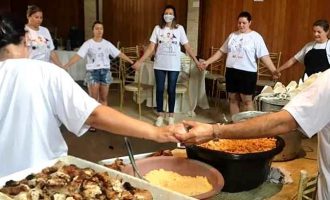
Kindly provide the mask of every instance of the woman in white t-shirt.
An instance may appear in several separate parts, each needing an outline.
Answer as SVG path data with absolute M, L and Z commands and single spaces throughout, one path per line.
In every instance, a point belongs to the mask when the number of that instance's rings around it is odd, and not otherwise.
M 61 67 L 62 67 L 62 65 L 58 58 L 57 54 L 54 51 L 54 46 L 52 38 L 48 29 L 42 26 L 41 25 L 41 24 L 43 20 L 43 13 L 40 7 L 39 7 L 35 5 L 29 5 L 27 11 L 27 16 L 28 22 L 25 27 L 28 32 L 27 37 L 27 44 L 29 48 L 29 54 L 30 52 L 29 58 L 34 59 L 40 60 L 48 62 L 52 62 L 57 65 Z
M 273 74 L 274 78 L 278 78 L 280 74 L 276 69 L 269 56 L 269 53 L 262 37 L 260 34 L 250 29 L 250 27 L 252 18 L 249 12 L 241 12 L 238 17 L 238 31 L 231 33 L 219 50 L 208 59 L 201 64 L 201 68 L 205 69 L 210 64 L 221 58 L 225 54 L 227 54 L 226 65 L 226 72 L 225 76 L 226 80 L 226 90 L 229 94 L 230 113 L 232 115 L 240 112 L 240 102 L 242 102 L 244 111 L 249 110 L 254 110 L 253 106 L 252 97 L 255 91 L 257 79 L 257 59 L 261 59 L 261 60 Z
M 167 89 L 168 97 L 169 115 L 168 124 L 174 124 L 174 111 L 176 92 L 176 85 L 179 73 L 181 69 L 180 57 L 181 55 L 181 45 L 183 45 L 190 56 L 197 65 L 198 61 L 189 44 L 183 27 L 176 23 L 176 8 L 168 4 L 165 8 L 162 14 L 160 24 L 155 27 L 150 38 L 150 43 L 144 54 L 133 66 L 137 70 L 144 60 L 148 57 L 156 50 L 154 66 L 154 70 L 156 83 L 156 99 L 158 116 L 156 122 L 156 126 L 162 126 L 165 115 L 163 108 L 163 98 L 165 87 L 165 79 L 167 75 Z
M 330 68 L 330 45 L 328 35 L 329 37 L 329 24 L 327 20 L 322 19 L 314 22 L 313 27 L 313 31 L 314 41 L 306 44 L 295 56 L 291 58 L 284 64 L 279 68 L 279 72 L 288 68 L 294 65 L 297 61 L 305 65 L 305 73 L 309 76 L 314 73 L 322 72 Z
M 134 62 L 124 54 L 119 51 L 112 43 L 104 39 L 103 38 L 104 28 L 102 22 L 98 21 L 95 21 L 92 27 L 94 37 L 84 42 L 77 53 L 64 66 L 64 68 L 67 68 L 81 59 L 87 57 L 86 71 L 86 82 L 88 86 L 88 90 L 90 95 L 91 96 L 102 104 L 107 106 L 107 100 L 108 96 L 109 86 L 111 82 L 111 74 L 110 70 L 111 62 L 109 57 L 110 55 L 114 58 L 118 56 L 123 59 L 132 64 Z

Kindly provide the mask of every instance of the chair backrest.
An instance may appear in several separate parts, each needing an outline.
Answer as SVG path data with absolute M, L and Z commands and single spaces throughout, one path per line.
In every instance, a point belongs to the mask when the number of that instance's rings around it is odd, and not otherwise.
M 182 55 L 180 60 L 181 64 L 181 69 L 179 74 L 178 81 L 180 83 L 189 84 L 190 75 L 191 71 L 192 60 L 189 56 L 183 55 Z
M 120 63 L 120 59 L 119 57 L 113 58 L 110 56 L 109 56 L 111 60 L 111 65 L 110 69 L 112 77 L 115 79 L 121 79 L 121 74 Z M 120 43 L 120 41 L 117 41 L 117 49 L 119 49 Z
M 211 74 L 216 74 L 225 75 L 226 66 L 225 68 L 226 57 L 224 54 L 221 58 L 211 64 L 210 63 L 209 70 Z M 210 55 L 209 55 L 210 57 L 216 53 L 221 48 L 213 47 L 213 45 L 210 49 Z
M 300 173 L 300 177 L 298 189 L 297 200 L 311 200 L 315 199 L 316 194 L 317 184 L 318 174 L 312 175 L 308 175 L 307 171 L 303 170 L 301 170 Z
M 272 75 L 270 71 L 269 70 L 259 58 L 257 63 L 258 67 L 258 80 L 272 80 Z M 270 58 L 271 59 L 273 63 L 277 70 L 279 68 L 281 59 L 281 52 L 276 52 L 278 53 L 273 52 L 269 54 Z
M 124 85 L 128 83 L 136 82 L 135 77 L 136 70 L 131 67 L 131 64 L 122 59 L 120 59 L 120 67 L 122 71 L 123 83 Z M 134 62 L 139 59 L 139 50 L 138 46 L 133 46 L 135 47 L 123 47 L 121 48 L 121 52 L 125 54 L 127 56 Z M 138 82 L 140 81 L 138 80 L 137 80 Z M 140 77 L 139 75 L 138 77 Z

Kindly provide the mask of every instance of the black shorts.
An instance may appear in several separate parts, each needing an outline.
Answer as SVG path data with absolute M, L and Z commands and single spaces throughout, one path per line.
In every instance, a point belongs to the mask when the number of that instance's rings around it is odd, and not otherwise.
M 257 72 L 252 72 L 230 68 L 226 68 L 226 72 L 225 76 L 226 80 L 226 88 L 227 92 L 234 93 L 240 93 L 246 95 L 252 95 L 255 93 L 257 78 Z

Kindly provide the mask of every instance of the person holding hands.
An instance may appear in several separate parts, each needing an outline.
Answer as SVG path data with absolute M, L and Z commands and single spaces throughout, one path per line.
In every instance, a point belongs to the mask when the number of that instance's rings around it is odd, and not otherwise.
M 297 61 L 305 65 L 305 73 L 309 76 L 313 74 L 318 72 L 322 72 L 330 68 L 330 51 L 329 34 L 329 24 L 327 20 L 321 19 L 314 22 L 313 27 L 313 31 L 314 41 L 307 43 L 295 56 L 291 58 L 284 64 L 279 68 L 279 71 L 282 71 L 293 66 Z
M 250 13 L 244 11 L 239 14 L 237 20 L 237 24 L 238 30 L 230 34 L 219 50 L 213 55 L 205 61 L 201 62 L 199 67 L 206 70 L 207 66 L 219 59 L 225 54 L 227 54 L 226 65 L 226 72 L 225 76 L 226 82 L 226 90 L 229 94 L 230 115 L 240 112 L 240 102 L 242 102 L 244 111 L 253 110 L 253 106 L 252 97 L 255 91 L 257 79 L 257 60 L 260 59 L 266 65 L 273 75 L 275 79 L 279 78 L 280 74 L 276 69 L 269 56 L 269 52 L 261 35 L 250 28 L 252 21 Z
M 183 45 L 186 51 L 196 64 L 197 66 L 199 63 L 188 42 L 186 34 L 183 27 L 177 23 L 177 19 L 176 10 L 174 6 L 169 5 L 165 7 L 161 16 L 160 24 L 155 27 L 150 38 L 150 43 L 143 55 L 132 67 L 136 69 L 139 69 L 144 60 L 150 56 L 155 51 L 155 56 L 154 69 L 156 84 L 156 94 L 157 110 L 158 116 L 155 122 L 156 126 L 162 126 L 164 122 L 165 114 L 163 107 L 163 102 L 165 86 L 165 79 L 167 75 L 167 88 L 169 113 L 168 124 L 174 124 L 174 111 L 176 95 L 176 86 L 179 73 L 181 70 L 181 45 Z
M 27 16 L 28 22 L 25 27 L 27 31 L 27 45 L 29 48 L 29 54 L 30 52 L 29 58 L 40 60 L 53 63 L 61 67 L 63 66 L 54 50 L 55 49 L 53 41 L 49 31 L 46 27 L 41 26 L 43 19 L 43 12 L 41 8 L 35 5 L 29 5 L 27 11 Z
M 119 50 L 110 42 L 104 39 L 103 38 L 104 28 L 102 22 L 98 21 L 95 21 L 92 26 L 93 34 L 93 38 L 90 39 L 83 43 L 79 50 L 64 66 L 65 69 L 77 62 L 81 59 L 87 56 L 86 73 L 86 82 L 88 87 L 88 91 L 91 97 L 92 97 L 98 101 L 103 105 L 107 105 L 108 97 L 109 86 L 111 82 L 111 71 L 110 73 L 111 62 L 109 56 L 115 57 L 119 57 L 132 64 L 134 63 L 132 60 Z

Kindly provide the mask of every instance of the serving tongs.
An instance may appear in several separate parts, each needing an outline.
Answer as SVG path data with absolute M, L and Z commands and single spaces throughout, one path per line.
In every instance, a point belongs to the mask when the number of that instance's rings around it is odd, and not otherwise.
M 134 175 L 137 175 L 137 177 L 143 180 L 147 181 L 140 173 L 137 167 L 134 156 L 130 142 L 128 138 L 126 137 L 124 137 L 125 145 L 128 152 L 128 156 L 133 169 Z

